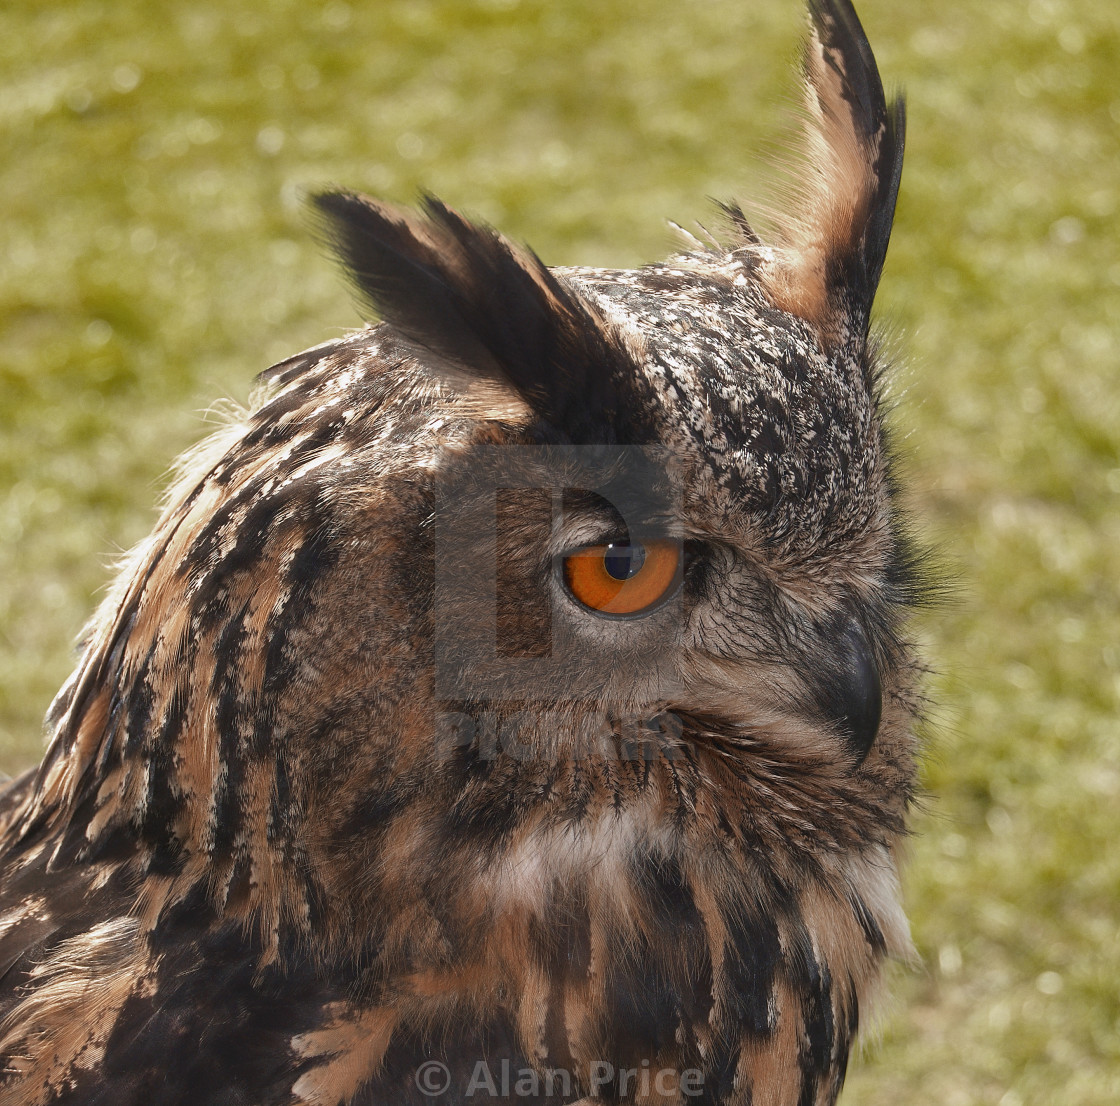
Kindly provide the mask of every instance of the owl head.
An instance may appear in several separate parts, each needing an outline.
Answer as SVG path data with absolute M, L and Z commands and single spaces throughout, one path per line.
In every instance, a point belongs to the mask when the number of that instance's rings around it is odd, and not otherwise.
M 850 1042 L 885 954 L 909 948 L 896 894 L 895 857 L 914 783 L 915 661 L 904 633 L 918 578 L 898 509 L 869 320 L 891 229 L 903 158 L 903 104 L 887 104 L 869 47 L 848 0 L 813 0 L 804 67 L 806 155 L 790 208 L 765 242 L 731 205 L 729 239 L 635 271 L 545 267 L 532 251 L 426 197 L 415 212 L 344 191 L 314 199 L 326 235 L 376 323 L 268 369 L 259 406 L 188 458 L 154 533 L 133 555 L 89 630 L 83 660 L 52 708 L 53 742 L 14 822 L 20 862 L 89 873 L 89 895 L 127 899 L 137 942 L 168 944 L 191 917 L 237 935 L 256 972 L 307 965 L 338 986 L 316 1007 L 335 1032 L 289 1044 L 306 1101 L 350 1101 L 337 1087 L 393 1086 L 420 1048 L 481 1049 L 488 1039 L 532 1065 L 589 1073 L 598 1056 L 621 1068 L 653 1056 L 702 1071 L 715 1100 L 826 1101 L 838 1091 Z M 339 1025 L 366 1025 L 360 1063 L 341 1043 Z

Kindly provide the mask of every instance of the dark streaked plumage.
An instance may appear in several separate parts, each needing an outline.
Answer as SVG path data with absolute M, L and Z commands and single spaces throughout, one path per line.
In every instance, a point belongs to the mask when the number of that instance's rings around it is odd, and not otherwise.
M 896 856 L 914 786 L 915 663 L 904 622 L 918 594 L 915 563 L 900 524 L 867 330 L 900 182 L 904 125 L 901 103 L 887 105 L 870 50 L 848 0 L 813 0 L 805 66 L 809 158 L 798 203 L 768 246 L 731 207 L 734 238 L 725 251 L 699 249 L 635 272 L 545 268 L 533 254 L 426 197 L 418 214 L 344 192 L 316 199 L 327 237 L 381 323 L 270 368 L 260 406 L 189 456 L 153 535 L 134 552 L 88 630 L 82 661 L 50 709 L 51 744 L 41 765 L 0 794 L 0 1099 L 15 1106 L 109 1103 L 383 1104 L 474 1101 L 496 1091 L 522 1100 L 831 1104 L 885 957 L 908 955 L 908 929 L 897 899 Z M 680 569 L 664 599 L 625 616 L 596 612 L 559 569 L 573 549 L 627 548 L 656 539 L 680 551 Z M 499 519 L 492 536 L 462 521 L 496 489 Z M 497 650 L 484 669 L 471 634 L 496 622 Z

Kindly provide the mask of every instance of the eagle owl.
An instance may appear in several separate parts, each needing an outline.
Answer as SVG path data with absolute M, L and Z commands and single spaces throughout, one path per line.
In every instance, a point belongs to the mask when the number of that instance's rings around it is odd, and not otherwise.
M 367 1106 L 478 1101 L 832 1104 L 885 957 L 910 949 L 897 891 L 896 852 L 913 792 L 917 664 L 904 635 L 917 575 L 895 494 L 868 320 L 891 229 L 903 155 L 903 104 L 887 103 L 870 48 L 848 0 L 812 0 L 804 64 L 807 155 L 791 210 L 766 242 L 728 205 L 729 239 L 635 271 L 545 268 L 533 253 L 427 196 L 415 212 L 342 191 L 314 199 L 327 236 L 378 323 L 267 369 L 258 406 L 188 457 L 152 535 L 135 550 L 87 630 L 80 662 L 51 707 L 46 757 L 0 796 L 0 1096 L 8 1106 L 246 1103 Z

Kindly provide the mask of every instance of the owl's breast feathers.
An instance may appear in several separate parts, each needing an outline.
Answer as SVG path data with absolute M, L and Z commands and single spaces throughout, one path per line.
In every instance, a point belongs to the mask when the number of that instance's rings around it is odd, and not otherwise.
M 796 210 L 765 246 L 733 208 L 734 242 L 635 272 L 546 269 L 532 252 L 428 199 L 419 215 L 345 192 L 317 199 L 329 236 L 380 324 L 269 369 L 261 404 L 188 458 L 151 537 L 132 553 L 87 631 L 82 658 L 47 716 L 52 741 L 41 765 L 0 792 L 0 1098 L 11 1106 L 235 1103 L 379 1106 L 484 1100 L 831 1104 L 885 956 L 908 956 L 908 929 L 898 903 L 895 854 L 913 791 L 917 667 L 903 630 L 917 590 L 882 427 L 868 323 L 897 195 L 903 140 L 902 105 L 888 103 L 849 0 L 813 0 L 805 63 L 809 158 Z M 567 596 L 555 568 L 573 548 L 644 553 L 609 502 L 580 482 L 501 482 L 480 460 L 494 447 L 529 458 L 592 456 L 626 477 L 628 450 L 655 447 L 672 460 L 669 490 L 641 520 L 681 563 L 664 601 L 622 618 Z M 454 548 L 485 550 L 498 613 L 441 609 L 439 595 L 470 596 L 471 560 L 438 564 L 437 485 L 450 474 L 460 502 L 486 498 L 469 481 L 483 471 L 505 512 L 504 547 L 467 527 Z M 517 675 L 568 651 L 534 686 L 498 696 L 461 681 L 451 695 L 434 640 L 452 612 L 466 628 L 492 620 L 493 672 Z M 450 647 L 459 675 L 475 660 Z
M 150 858 L 106 856 L 80 863 L 66 849 L 53 855 L 33 845 L 6 865 L 0 950 L 8 1102 L 424 1102 L 415 1082 L 419 1064 L 435 1057 L 451 1071 L 452 1089 L 442 1101 L 460 1101 L 479 1068 L 568 1072 L 574 1092 L 530 1101 L 575 1101 L 605 1069 L 697 1072 L 708 1101 L 737 1101 L 746 1085 L 797 1102 L 807 1091 L 828 1102 L 840 1089 L 849 1048 L 884 954 L 905 955 L 908 947 L 889 843 L 900 823 L 902 802 L 876 807 L 851 784 L 846 826 L 822 806 L 830 792 L 776 764 L 756 781 L 743 826 L 717 826 L 726 813 L 688 752 L 662 759 L 538 766 L 518 777 L 480 763 L 454 794 L 425 794 L 424 780 L 407 772 L 357 805 L 369 837 L 379 839 L 383 870 L 367 875 L 377 905 L 351 941 L 332 932 L 330 892 L 322 888 L 307 920 L 264 937 L 235 904 L 219 905 L 205 880 L 176 888 L 176 876 L 142 875 Z M 510 788 L 549 797 L 499 808 L 496 795 Z M 781 805 L 797 811 L 800 826 L 782 826 Z

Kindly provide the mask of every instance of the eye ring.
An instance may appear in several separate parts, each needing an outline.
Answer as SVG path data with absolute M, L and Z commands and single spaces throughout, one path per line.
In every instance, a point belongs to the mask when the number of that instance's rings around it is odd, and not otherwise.
M 567 591 L 582 606 L 601 617 L 626 618 L 645 614 L 659 606 L 677 591 L 682 578 L 682 543 L 674 539 L 655 538 L 639 542 L 625 541 L 588 545 L 564 556 L 561 561 L 561 576 Z

